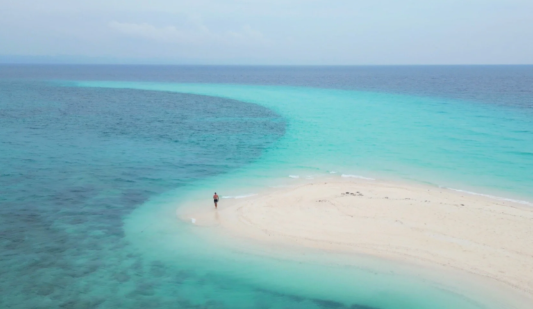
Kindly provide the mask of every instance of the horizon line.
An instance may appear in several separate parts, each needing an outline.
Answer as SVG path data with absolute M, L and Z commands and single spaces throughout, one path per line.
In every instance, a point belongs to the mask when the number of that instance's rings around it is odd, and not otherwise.
M 209 66 L 230 67 L 228 66 L 237 67 L 346 67 L 351 66 L 355 67 L 386 66 L 533 66 L 533 63 L 513 64 L 452 64 L 454 63 L 446 64 L 187 64 L 165 63 L 93 63 L 75 62 L 71 63 L 53 62 L 0 62 L 0 65 L 56 65 L 67 66 L 71 65 L 88 66 L 187 66 L 191 67 L 196 66 L 203 66 L 207 67 Z

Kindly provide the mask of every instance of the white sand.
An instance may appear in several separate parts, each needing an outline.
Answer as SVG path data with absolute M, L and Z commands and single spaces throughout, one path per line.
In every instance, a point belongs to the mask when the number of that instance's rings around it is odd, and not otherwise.
M 533 207 L 517 203 L 427 186 L 416 186 L 358 179 L 349 179 L 307 184 L 292 188 L 279 189 L 244 199 L 232 201 L 230 207 L 224 200 L 214 216 L 212 210 L 183 215 L 184 220 L 190 221 L 191 216 L 196 218 L 196 224 L 219 225 L 233 235 L 248 238 L 260 243 L 313 247 L 318 249 L 367 254 L 414 263 L 436 264 L 477 275 L 494 279 L 533 297 Z

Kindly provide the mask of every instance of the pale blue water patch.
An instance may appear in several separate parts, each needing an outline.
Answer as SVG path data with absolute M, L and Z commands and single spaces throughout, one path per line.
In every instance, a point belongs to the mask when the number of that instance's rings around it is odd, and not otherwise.
M 337 170 L 347 174 L 371 174 L 429 182 L 437 185 L 474 190 L 495 195 L 503 194 L 533 198 L 533 122 L 530 116 L 496 105 L 481 105 L 463 101 L 389 94 L 308 88 L 209 84 L 183 84 L 108 82 L 80 82 L 78 86 L 140 89 L 200 94 L 229 98 L 265 106 L 283 115 L 288 120 L 288 129 L 282 140 L 266 151 L 256 166 L 258 175 L 278 170 L 278 177 L 290 170 L 301 169 L 322 171 Z

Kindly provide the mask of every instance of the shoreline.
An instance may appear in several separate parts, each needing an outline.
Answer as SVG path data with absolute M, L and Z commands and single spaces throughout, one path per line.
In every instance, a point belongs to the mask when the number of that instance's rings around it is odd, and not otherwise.
M 517 201 L 459 191 L 453 189 L 358 178 L 330 179 L 312 179 L 313 182 L 290 187 L 272 189 L 239 199 L 224 199 L 218 210 L 193 208 L 178 209 L 177 214 L 180 219 L 191 222 L 192 217 L 198 226 L 216 226 L 220 232 L 231 238 L 248 240 L 260 246 L 268 246 L 275 249 L 285 247 L 314 249 L 331 254 L 364 255 L 416 265 L 434 266 L 476 276 L 482 281 L 486 279 L 506 286 L 527 298 L 530 306 L 533 302 L 533 208 Z

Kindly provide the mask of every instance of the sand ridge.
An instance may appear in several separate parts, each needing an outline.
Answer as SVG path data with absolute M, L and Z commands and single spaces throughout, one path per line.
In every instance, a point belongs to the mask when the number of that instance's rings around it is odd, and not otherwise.
M 420 262 L 441 265 L 497 280 L 533 296 L 533 207 L 517 203 L 478 196 L 436 187 L 407 185 L 389 182 L 350 179 L 310 183 L 290 188 L 278 189 L 234 202 L 228 207 L 223 206 L 214 217 L 212 211 L 194 214 L 198 224 L 216 224 L 237 237 L 245 237 L 270 244 L 285 244 L 337 251 L 367 254 L 410 262 Z

